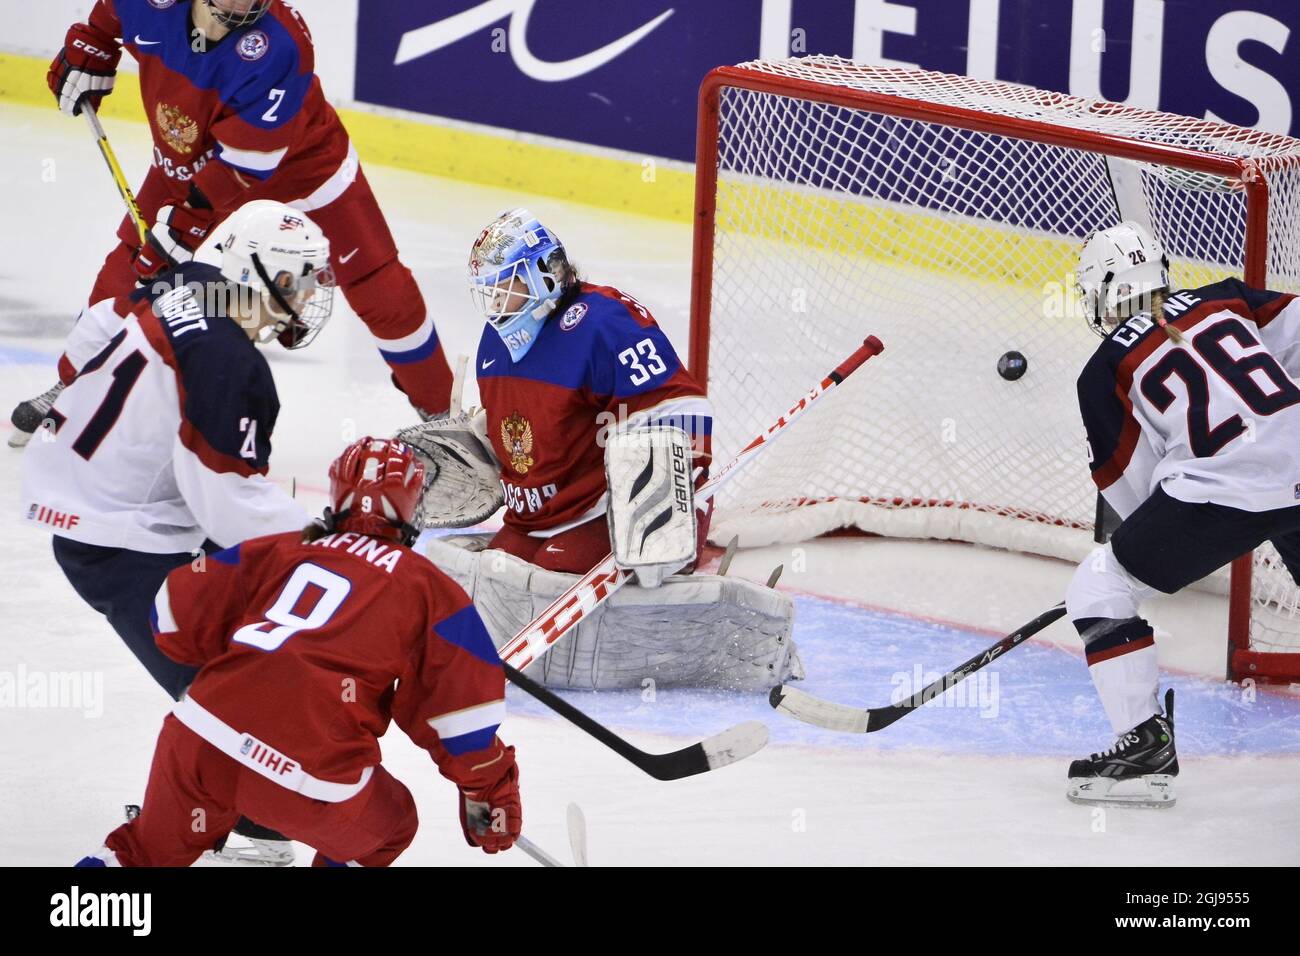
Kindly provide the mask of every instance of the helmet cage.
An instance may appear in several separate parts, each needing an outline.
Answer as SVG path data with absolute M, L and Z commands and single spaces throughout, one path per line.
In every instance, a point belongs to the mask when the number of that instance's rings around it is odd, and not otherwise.
M 328 265 L 316 270 L 310 262 L 304 262 L 302 274 L 296 276 L 288 270 L 280 270 L 272 277 L 258 254 L 254 252 L 249 256 L 261 282 L 262 307 L 277 320 L 274 326 L 275 337 L 283 347 L 291 350 L 306 347 L 318 335 L 332 313 L 332 304 L 336 283 L 332 268 Z M 302 300 L 295 311 L 288 296 Z
M 517 260 L 487 275 L 472 276 L 470 282 L 471 298 L 476 309 L 487 323 L 498 329 L 509 324 L 511 319 L 521 315 L 533 313 L 557 299 L 563 290 L 562 273 L 566 258 L 560 249 L 551 249 L 547 253 Z M 522 299 L 517 308 L 505 309 L 516 296 Z M 525 290 L 513 289 L 517 278 L 525 284 Z
M 241 12 L 236 10 L 227 10 L 218 5 L 216 0 L 204 0 L 205 5 L 213 18 L 224 27 L 231 30 L 236 30 L 244 27 L 251 26 L 261 19 L 270 8 L 272 0 L 252 0 L 247 9 Z

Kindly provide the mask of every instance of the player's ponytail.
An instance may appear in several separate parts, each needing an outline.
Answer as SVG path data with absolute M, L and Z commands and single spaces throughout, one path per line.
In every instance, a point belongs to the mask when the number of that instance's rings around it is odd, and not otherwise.
M 578 267 L 566 257 L 561 269 L 560 278 L 563 291 L 560 297 L 556 301 L 552 311 L 553 315 L 562 315 L 581 293 L 581 285 L 584 279 Z
M 1151 315 L 1172 342 L 1181 345 L 1185 340 L 1181 332 L 1176 326 L 1169 324 L 1164 315 L 1164 309 L 1168 296 L 1168 289 L 1161 289 L 1152 293 L 1151 306 Z

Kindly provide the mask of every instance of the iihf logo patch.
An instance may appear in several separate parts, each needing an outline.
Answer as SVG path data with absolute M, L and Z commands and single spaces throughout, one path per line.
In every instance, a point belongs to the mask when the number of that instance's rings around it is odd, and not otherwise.
M 243 59 L 250 62 L 260 59 L 267 51 L 269 47 L 269 37 L 262 30 L 253 30 L 242 37 L 237 46 L 237 53 Z
M 27 520 L 34 520 L 38 510 L 38 505 L 34 502 L 29 508 L 27 516 Z M 1297 486 L 1297 497 L 1300 497 L 1300 486 Z
M 241 754 L 247 755 L 253 746 L 254 740 L 250 737 L 245 737 L 241 745 L 240 750 Z
M 150 5 L 156 9 L 161 10 L 169 8 L 175 4 L 176 0 L 149 0 Z
M 1294 487 L 1294 497 L 1296 500 L 1300 500 L 1300 483 L 1297 483 Z
M 587 313 L 588 307 L 585 303 L 576 303 L 567 309 L 560 321 L 560 327 L 562 331 L 570 331 L 580 323 Z

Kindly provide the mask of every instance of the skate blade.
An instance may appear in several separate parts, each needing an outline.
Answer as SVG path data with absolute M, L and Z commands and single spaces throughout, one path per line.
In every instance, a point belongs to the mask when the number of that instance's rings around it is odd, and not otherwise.
M 1114 778 L 1086 777 L 1071 778 L 1067 791 L 1067 799 L 1076 804 L 1088 806 L 1163 809 L 1173 807 L 1176 803 L 1176 795 L 1173 788 L 1173 776 L 1168 774 L 1151 774 L 1118 782 Z
M 281 867 L 292 866 L 296 857 L 291 842 L 250 839 L 248 846 L 232 846 L 228 843 L 220 850 L 209 850 L 204 852 L 203 857 L 204 861 L 240 866 Z

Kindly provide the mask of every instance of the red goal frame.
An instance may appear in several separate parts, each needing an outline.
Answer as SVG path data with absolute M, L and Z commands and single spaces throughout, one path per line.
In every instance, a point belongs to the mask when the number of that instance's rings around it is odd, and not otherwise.
M 729 88 L 784 96 L 986 133 L 1205 173 L 1242 183 L 1246 194 L 1246 212 L 1243 281 L 1258 288 L 1267 284 L 1269 193 L 1267 180 L 1258 174 L 1256 160 L 1218 155 L 1091 130 L 989 113 L 901 96 L 770 74 L 733 66 L 722 66 L 709 71 L 701 86 L 698 105 L 696 157 L 696 185 L 688 368 L 706 390 L 709 377 L 709 347 L 718 164 L 719 109 L 722 91 Z M 1229 680 L 1249 678 L 1264 682 L 1300 681 L 1300 653 L 1261 652 L 1250 649 L 1252 556 L 1248 555 L 1233 561 L 1231 573 L 1226 671 Z M 1099 102 L 1091 105 L 1092 112 L 1137 115 L 1147 112 L 1118 104 Z M 1078 100 L 1060 93 L 1040 91 L 1043 106 Z M 991 91 L 1002 85 L 990 83 Z

